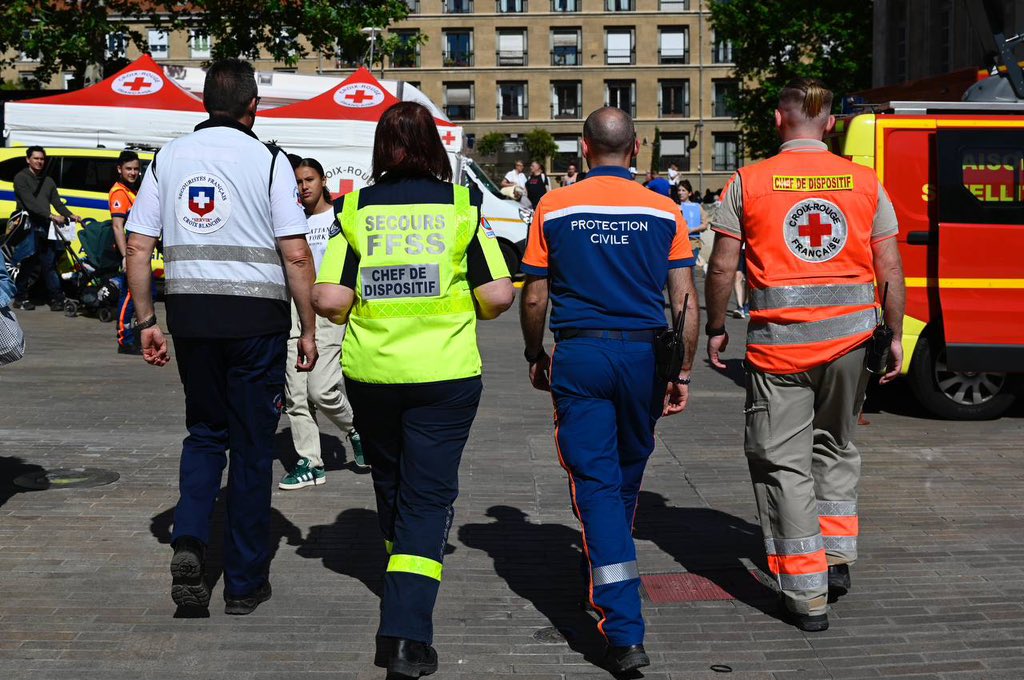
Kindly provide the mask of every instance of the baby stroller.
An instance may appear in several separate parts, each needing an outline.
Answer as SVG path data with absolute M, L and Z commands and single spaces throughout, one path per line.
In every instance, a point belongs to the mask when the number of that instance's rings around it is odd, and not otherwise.
M 77 243 L 70 242 L 67 234 L 55 226 L 52 231 L 64 249 L 66 258 L 59 270 L 66 296 L 64 311 L 66 316 L 73 317 L 83 313 L 93 316 L 105 323 L 115 319 L 120 290 L 116 281 L 122 259 L 116 247 L 110 221 L 98 221 L 86 218 L 77 229 Z

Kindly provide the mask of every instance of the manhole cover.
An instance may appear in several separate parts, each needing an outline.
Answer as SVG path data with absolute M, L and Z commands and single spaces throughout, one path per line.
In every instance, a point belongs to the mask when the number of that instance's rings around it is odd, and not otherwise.
M 556 644 L 565 642 L 565 637 L 556 627 L 546 627 L 537 631 L 533 634 L 533 638 L 540 642 L 550 644 Z
M 758 580 L 754 572 L 739 568 L 703 571 L 698 573 L 691 572 L 641 575 L 643 591 L 649 601 L 655 604 L 663 604 L 741 599 L 758 599 L 772 596 L 771 591 Z
M 33 490 L 81 488 L 95 487 L 113 483 L 119 479 L 119 474 L 112 471 L 95 468 L 62 468 L 53 470 L 29 473 L 18 477 L 14 480 L 14 484 L 20 487 Z

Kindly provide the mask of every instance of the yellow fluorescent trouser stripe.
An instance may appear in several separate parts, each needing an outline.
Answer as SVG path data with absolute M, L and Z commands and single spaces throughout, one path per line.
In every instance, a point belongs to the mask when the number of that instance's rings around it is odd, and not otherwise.
M 392 554 L 394 546 L 393 542 L 389 540 L 384 541 L 387 554 L 390 555 Z
M 441 582 L 443 567 L 442 563 L 423 557 L 411 555 L 396 554 L 391 556 L 387 568 L 387 572 L 401 572 L 421 575 Z
M 907 277 L 904 282 L 908 288 L 936 287 L 948 289 L 1024 289 L 1024 278 L 1019 279 L 1009 278 L 1004 279 L 980 278 L 947 278 L 931 279 L 924 277 Z

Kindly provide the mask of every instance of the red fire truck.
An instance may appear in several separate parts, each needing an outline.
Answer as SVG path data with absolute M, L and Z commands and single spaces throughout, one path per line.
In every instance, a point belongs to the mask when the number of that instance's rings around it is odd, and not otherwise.
M 841 153 L 852 160 L 875 169 L 895 207 L 900 224 L 899 245 L 905 267 L 907 300 L 904 334 L 905 371 L 914 393 L 926 409 L 942 418 L 981 419 L 998 417 L 1010 407 L 1019 391 L 1024 370 L 1024 101 L 990 101 L 986 102 L 895 102 L 841 122 Z

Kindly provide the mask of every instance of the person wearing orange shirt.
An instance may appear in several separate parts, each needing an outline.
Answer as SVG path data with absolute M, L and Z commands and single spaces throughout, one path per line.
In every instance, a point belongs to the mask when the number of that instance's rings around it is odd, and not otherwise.
M 631 531 L 642 477 L 655 443 L 653 430 L 659 417 L 683 412 L 688 401 L 691 366 L 698 333 L 699 314 L 692 272 L 695 262 L 689 245 L 687 224 L 674 201 L 646 189 L 632 179 L 629 167 L 639 148 L 632 119 L 622 110 L 607 106 L 590 114 L 583 128 L 583 152 L 590 169 L 586 179 L 544 195 L 534 213 L 522 268 L 526 275 L 521 308 L 521 321 L 530 378 L 535 389 L 551 392 L 555 408 L 555 442 L 559 460 L 569 477 L 572 507 L 582 526 L 586 603 L 599 615 L 598 629 L 608 642 L 603 664 L 614 673 L 629 672 L 651 664 L 643 646 L 645 629 L 641 612 L 639 568 Z M 656 370 L 655 339 L 667 327 L 663 290 L 667 284 L 674 318 L 686 306 L 684 341 L 687 351 L 679 373 L 660 381 Z M 550 326 L 557 343 L 549 359 L 543 344 L 549 301 L 551 305 Z
M 117 179 L 109 192 L 109 210 L 111 214 L 113 235 L 117 247 L 123 259 L 126 253 L 126 244 L 125 225 L 136 198 L 141 170 L 141 163 L 137 152 L 125 150 L 120 153 L 116 166 Z M 120 292 L 117 317 L 116 316 L 118 353 L 139 355 L 141 351 L 132 323 L 135 311 L 132 297 L 128 289 L 125 275 L 122 271 L 117 280 Z
M 905 293 L 901 261 L 895 237 L 899 229 L 893 207 L 872 170 L 829 153 L 822 139 L 835 123 L 831 115 L 832 93 L 816 80 L 794 80 L 781 91 L 775 119 L 783 143 L 779 155 L 741 169 L 731 178 L 711 224 L 716 236 L 706 283 L 708 354 L 712 366 L 725 369 L 721 356 L 729 343 L 724 321 L 733 281 L 744 243 L 750 310 L 746 352 L 747 382 L 745 449 L 764 537 L 768 566 L 781 591 L 785 618 L 805 632 L 828 629 L 827 604 L 851 589 L 849 565 L 856 560 L 858 529 L 857 499 L 861 459 L 852 437 L 867 385 L 866 347 L 880 318 L 875 285 L 886 290 L 884 318 L 893 331 L 888 366 L 880 382 L 890 382 L 900 373 L 902 362 L 901 335 Z

